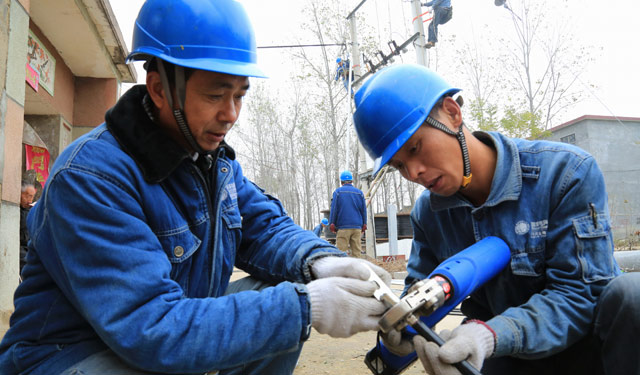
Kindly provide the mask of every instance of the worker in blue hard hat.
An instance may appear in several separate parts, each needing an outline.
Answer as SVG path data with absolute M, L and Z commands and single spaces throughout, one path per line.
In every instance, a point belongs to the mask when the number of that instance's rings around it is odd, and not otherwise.
M 345 170 L 339 175 L 341 186 L 334 190 L 332 197 L 329 222 L 330 230 L 336 234 L 336 246 L 341 250 L 348 253 L 353 257 L 360 258 L 366 258 L 362 253 L 362 234 L 366 229 L 366 205 L 363 192 L 359 189 L 353 186 L 353 176 L 350 171 Z
M 341 80 L 345 89 L 348 90 L 349 83 L 350 69 L 350 63 L 349 59 L 343 59 L 339 57 L 336 60 L 336 74 L 334 80 L 336 81 Z M 353 78 L 353 74 L 351 74 L 351 81 Z M 353 96 L 353 88 L 351 93 Z
M 451 331 L 440 332 L 445 343 L 440 347 L 416 335 L 412 340 L 396 331 L 381 335 L 386 347 L 398 356 L 415 350 L 428 373 L 433 375 L 458 374 L 452 364 L 466 359 L 484 374 L 640 374 L 635 341 L 640 334 L 640 315 L 636 312 L 640 299 L 640 274 L 622 274 L 613 256 L 613 244 L 604 178 L 594 158 L 579 147 L 563 143 L 509 138 L 497 132 L 470 132 L 463 122 L 461 100 L 453 99 L 460 90 L 450 85 L 438 74 L 422 66 L 408 64 L 388 67 L 376 73 L 356 92 L 354 122 L 358 136 L 367 152 L 375 160 L 374 173 L 388 163 L 405 178 L 424 186 L 426 190 L 416 202 L 411 214 L 414 236 L 404 291 L 415 281 L 424 279 L 444 260 L 487 236 L 500 236 L 510 247 L 512 255 L 509 267 L 466 299 L 461 306 L 465 319 L 463 324 Z
M 328 226 L 329 224 L 329 222 L 327 218 L 323 218 L 319 224 L 315 227 L 314 226 L 313 232 L 319 237 L 321 237 L 321 235 L 324 230 L 324 228 Z
M 372 296 L 378 285 L 368 280 L 372 269 L 389 283 L 391 278 L 384 270 L 365 261 L 349 258 L 325 241 L 294 224 L 281 205 L 245 177 L 226 136 L 237 119 L 250 86 L 249 77 L 264 77 L 256 62 L 256 46 L 253 30 L 243 6 L 232 0 L 146 0 L 135 23 L 132 51 L 127 60 L 145 60 L 146 84 L 133 87 L 105 115 L 106 122 L 69 145 L 56 160 L 40 201 L 31 211 L 27 219 L 31 238 L 22 281 L 15 294 L 15 308 L 10 327 L 0 344 L 0 367 L 3 375 L 32 374 L 291 374 L 311 330 L 337 337 L 347 337 L 361 331 L 374 330 L 386 307 Z M 251 276 L 230 282 L 235 267 Z

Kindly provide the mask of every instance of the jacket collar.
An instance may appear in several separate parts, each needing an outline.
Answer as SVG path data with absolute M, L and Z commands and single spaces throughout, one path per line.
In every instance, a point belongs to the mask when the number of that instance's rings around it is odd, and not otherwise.
M 118 101 L 115 106 L 108 110 L 105 117 L 107 127 L 122 147 L 124 151 L 132 157 L 141 170 L 146 181 L 150 183 L 158 183 L 168 177 L 184 159 L 193 160 L 189 153 L 169 136 L 153 121 L 151 113 L 145 109 L 145 101 L 150 105 L 145 85 L 136 85 L 126 92 Z M 218 149 L 213 153 L 220 152 L 217 156 L 225 156 L 231 159 L 235 159 L 235 151 L 223 141 Z
M 512 140 L 497 132 L 485 132 L 477 131 L 472 134 L 483 142 L 495 148 L 497 153 L 497 162 L 489 196 L 482 207 L 491 207 L 507 200 L 518 200 L 522 187 L 522 172 L 517 145 Z M 434 194 L 430 194 L 430 202 L 432 210 L 436 211 L 463 206 L 474 206 L 458 192 L 451 196 L 445 197 Z

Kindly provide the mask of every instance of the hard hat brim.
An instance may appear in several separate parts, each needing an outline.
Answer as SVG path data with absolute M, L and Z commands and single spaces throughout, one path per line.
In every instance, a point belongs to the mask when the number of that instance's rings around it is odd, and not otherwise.
M 149 56 L 153 56 L 173 64 L 189 68 L 240 76 L 262 78 L 269 78 L 259 67 L 258 64 L 245 62 L 240 63 L 231 60 L 208 58 L 178 59 L 165 54 L 153 48 L 140 48 L 139 50 L 131 54 L 127 57 L 127 61 L 146 59 Z

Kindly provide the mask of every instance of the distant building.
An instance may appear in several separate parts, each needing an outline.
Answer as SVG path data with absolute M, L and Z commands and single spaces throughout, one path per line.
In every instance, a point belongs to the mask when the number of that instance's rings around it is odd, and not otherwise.
M 0 339 L 8 327 L 10 314 L 13 310 L 13 294 L 19 282 L 19 236 L 21 179 L 28 175 L 40 182 L 45 182 L 51 165 L 63 149 L 75 139 L 103 122 L 105 111 L 114 105 L 120 94 L 121 83 L 137 82 L 134 66 L 125 63 L 127 48 L 108 0 L 0 0 Z M 30 170 L 25 174 L 25 165 Z
M 550 129 L 552 135 L 546 139 L 573 144 L 585 150 L 594 156 L 604 175 L 607 188 L 614 240 L 618 241 L 627 239 L 640 229 L 640 117 L 620 117 L 585 115 Z

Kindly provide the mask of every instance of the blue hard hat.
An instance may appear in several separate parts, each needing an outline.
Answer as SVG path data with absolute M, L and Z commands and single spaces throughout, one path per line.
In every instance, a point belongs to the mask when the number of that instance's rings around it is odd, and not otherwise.
M 356 109 L 354 113 L 354 123 L 358 137 L 364 148 L 374 161 L 373 174 L 377 173 L 421 126 L 438 100 L 445 95 L 453 95 L 461 90 L 451 86 L 435 72 L 421 65 L 413 64 L 404 64 L 387 67 L 376 72 L 355 94 L 354 98 Z
M 340 63 L 342 60 L 339 56 L 336 60 L 336 63 Z
M 340 181 L 352 181 L 353 179 L 352 173 L 350 171 L 346 170 L 340 173 Z
M 240 76 L 266 77 L 257 64 L 257 48 L 253 29 L 246 12 L 240 3 L 234 0 L 146 0 L 139 13 L 134 26 L 132 51 L 127 58 L 127 62 L 134 60 L 143 60 L 153 56 L 179 66 Z
M 329 222 L 327 218 L 323 218 L 321 221 L 322 224 L 327 225 L 329 224 Z

